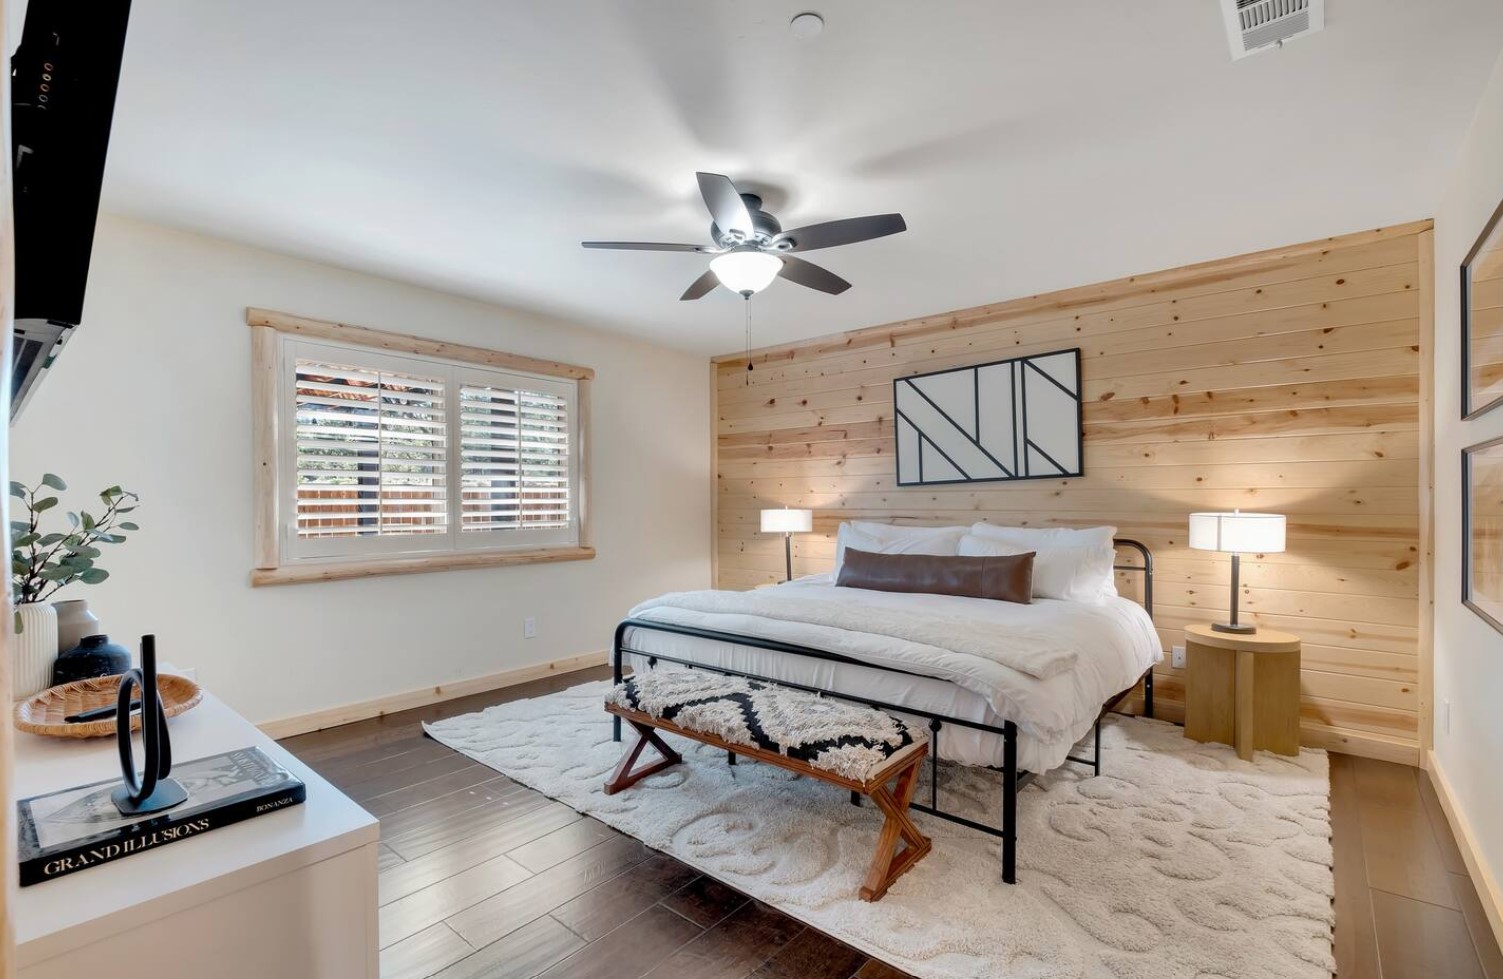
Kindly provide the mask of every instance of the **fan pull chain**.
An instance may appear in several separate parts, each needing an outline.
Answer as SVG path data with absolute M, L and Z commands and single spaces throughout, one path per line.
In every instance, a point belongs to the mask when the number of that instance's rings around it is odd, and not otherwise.
M 745 338 L 747 358 L 746 386 L 750 387 L 750 374 L 753 369 L 752 358 L 752 328 L 751 297 L 748 293 L 744 298 L 745 310 Z

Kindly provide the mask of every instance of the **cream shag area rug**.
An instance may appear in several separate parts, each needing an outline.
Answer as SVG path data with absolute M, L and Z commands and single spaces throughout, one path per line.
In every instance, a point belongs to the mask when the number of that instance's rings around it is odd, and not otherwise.
M 1000 977 L 1111 977 L 1115 979 L 1328 979 L 1332 971 L 1333 884 L 1327 755 L 1307 748 L 1295 759 L 1262 753 L 1243 763 L 1229 747 L 1190 742 L 1170 723 L 1112 717 L 1103 729 L 1104 774 L 1094 778 L 1073 764 L 1038 780 L 1020 794 L 1019 885 L 1001 883 L 999 840 L 919 813 L 919 827 L 934 839 L 934 849 L 873 905 L 856 899 L 882 818 L 869 802 L 857 809 L 840 788 L 745 760 L 731 768 L 723 752 L 666 735 L 686 761 L 611 798 L 601 788 L 625 746 L 611 741 L 611 718 L 601 708 L 609 684 L 601 681 L 427 725 L 433 738 L 880 959 L 925 979 Z M 946 765 L 941 768 L 942 805 L 976 819 L 996 823 L 1000 792 L 997 773 Z

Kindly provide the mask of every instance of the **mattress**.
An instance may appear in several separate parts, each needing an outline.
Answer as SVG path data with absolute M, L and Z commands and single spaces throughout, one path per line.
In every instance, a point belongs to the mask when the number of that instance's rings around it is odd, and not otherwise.
M 1043 679 L 1006 667 L 991 668 L 987 685 L 970 689 L 942 676 L 897 674 L 851 663 L 836 663 L 724 641 L 629 627 L 624 645 L 640 652 L 726 668 L 997 726 L 1010 719 L 1019 725 L 1018 764 L 1021 769 L 1042 773 L 1062 764 L 1076 742 L 1089 733 L 1104 702 L 1129 687 L 1164 654 L 1150 617 L 1138 604 L 1119 596 L 1098 604 L 1043 600 L 1024 605 L 950 596 L 901 594 L 835 587 L 825 574 L 766 589 L 760 595 L 830 596 L 884 610 L 910 610 L 921 615 L 942 615 L 984 622 L 1004 635 L 1011 629 L 1036 635 L 1044 631 L 1075 651 L 1075 663 L 1068 671 Z M 756 616 L 713 614 L 658 607 L 639 611 L 635 617 L 742 635 L 753 635 L 820 648 L 818 641 L 799 641 L 797 628 Z M 1002 736 L 946 724 L 936 741 L 941 759 L 977 766 L 1002 766 Z M 647 668 L 646 656 L 634 655 L 627 660 L 635 671 Z M 907 722 L 923 725 L 926 719 L 896 711 Z M 931 672 L 927 665 L 905 663 L 917 673 Z M 657 668 L 674 668 L 674 664 L 659 663 Z

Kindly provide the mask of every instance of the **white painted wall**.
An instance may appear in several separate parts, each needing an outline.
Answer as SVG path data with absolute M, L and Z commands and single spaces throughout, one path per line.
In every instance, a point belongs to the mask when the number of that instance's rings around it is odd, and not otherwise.
M 88 597 L 111 635 L 131 645 L 141 633 L 155 632 L 163 655 L 178 665 L 197 667 L 201 681 L 254 721 L 264 721 L 607 648 L 614 623 L 636 601 L 667 590 L 707 587 L 709 574 L 708 366 L 704 359 L 554 321 L 218 240 L 106 215 L 96 238 L 83 325 L 12 431 L 11 478 L 33 482 L 51 470 L 70 482 L 63 503 L 87 507 L 90 495 L 115 482 L 141 494 L 140 532 L 100 561 L 114 576 L 99 586 L 72 585 L 61 597 Z M 596 560 L 251 589 L 252 506 L 249 305 L 594 366 L 591 507 Z M 522 618 L 536 616 L 539 637 L 523 641 Z
M 1435 390 L 1436 472 L 1435 756 L 1475 834 L 1494 881 L 1503 878 L 1503 778 L 1498 773 L 1503 744 L 1503 637 L 1461 603 L 1460 451 L 1465 446 L 1503 435 L 1503 408 L 1468 422 L 1460 422 L 1460 356 L 1459 265 L 1503 196 L 1503 57 L 1496 65 L 1436 217 L 1436 325 Z M 1450 702 L 1450 731 L 1444 727 L 1445 703 Z

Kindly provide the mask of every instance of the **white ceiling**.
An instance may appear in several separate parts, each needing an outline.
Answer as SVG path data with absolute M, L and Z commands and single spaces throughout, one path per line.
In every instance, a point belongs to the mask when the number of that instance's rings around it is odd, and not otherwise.
M 722 288 L 696 303 L 676 299 L 707 262 L 696 254 L 583 251 L 581 238 L 707 242 L 708 220 L 695 190 L 695 170 L 723 172 L 764 194 L 785 227 L 894 209 L 907 217 L 907 234 L 806 255 L 855 283 L 837 298 L 779 281 L 753 301 L 758 344 L 828 333 L 1430 215 L 1503 38 L 1503 4 L 1495 0 L 1329 0 L 1325 32 L 1233 64 L 1213 0 L 429 0 L 136 0 L 106 180 L 106 209 L 622 332 L 696 352 L 724 352 L 742 344 L 742 301 Z M 823 35 L 795 41 L 786 23 L 809 3 L 827 18 Z

